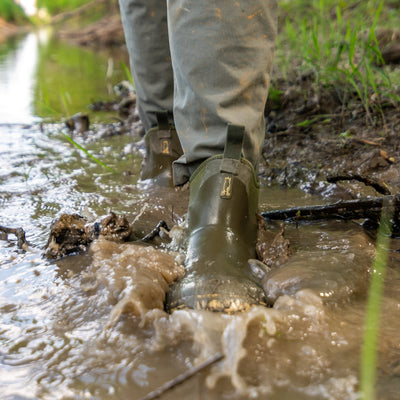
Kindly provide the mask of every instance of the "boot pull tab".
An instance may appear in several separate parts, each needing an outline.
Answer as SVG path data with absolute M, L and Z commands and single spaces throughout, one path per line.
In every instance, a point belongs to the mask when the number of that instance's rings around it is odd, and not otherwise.
M 157 123 L 159 131 L 158 130 L 159 146 L 160 147 L 159 152 L 165 155 L 170 155 L 172 150 L 171 147 L 171 137 L 172 139 L 171 131 L 171 127 L 169 121 L 169 115 L 167 111 L 156 112 Z
M 238 125 L 228 124 L 226 140 L 224 152 L 224 158 L 231 159 L 240 160 L 242 151 L 244 136 L 245 131 L 245 127 Z
M 169 115 L 167 111 L 158 111 L 160 112 L 156 112 L 157 125 L 158 125 L 159 130 L 163 130 L 168 131 L 170 130 L 169 117 Z
M 243 126 L 228 124 L 226 141 L 223 158 L 221 164 L 220 170 L 222 177 L 222 184 L 220 192 L 220 197 L 224 199 L 230 199 L 232 196 L 232 190 L 233 176 L 238 174 L 238 169 L 240 164 L 240 160 L 242 152 L 245 129 L 245 127 Z

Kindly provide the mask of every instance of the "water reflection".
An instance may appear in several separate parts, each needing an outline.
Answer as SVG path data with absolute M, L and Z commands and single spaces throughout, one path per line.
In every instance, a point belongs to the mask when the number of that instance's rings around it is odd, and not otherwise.
M 15 48 L 5 54 L 1 54 L 0 71 L 0 123 L 4 123 L 13 124 L 17 123 L 26 124 L 32 123 L 35 119 L 35 114 L 33 109 L 34 101 L 35 78 L 38 61 L 38 35 L 31 33 L 19 41 Z
M 63 43 L 53 38 L 49 29 L 43 29 L 37 32 L 32 32 L 23 37 L 14 38 L 2 44 L 0 51 L 0 124 L 29 124 L 49 116 L 60 118 L 82 111 L 88 112 L 87 106 L 93 101 L 113 97 L 112 86 L 126 78 L 122 63 L 127 64 L 127 56 L 124 51 L 112 50 L 107 50 L 96 52 Z

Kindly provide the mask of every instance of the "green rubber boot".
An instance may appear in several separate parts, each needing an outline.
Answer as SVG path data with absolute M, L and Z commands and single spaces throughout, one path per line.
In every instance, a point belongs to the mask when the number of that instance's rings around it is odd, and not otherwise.
M 165 186 L 173 186 L 172 179 L 172 163 L 183 154 L 180 142 L 174 126 L 169 123 L 167 112 L 160 112 L 156 114 L 158 125 L 147 132 L 145 136 L 145 156 L 141 167 L 140 180 L 152 179 L 157 184 Z
M 214 156 L 202 163 L 192 176 L 190 182 L 190 196 L 188 214 L 188 222 L 189 238 L 187 255 L 185 264 L 186 274 L 182 279 L 171 286 L 166 302 L 166 310 L 171 311 L 181 308 L 204 309 L 230 313 L 247 310 L 252 304 L 265 304 L 265 294 L 251 273 L 248 260 L 256 257 L 255 250 L 257 234 L 258 183 L 252 164 L 241 157 L 244 127 L 229 125 L 224 155 Z

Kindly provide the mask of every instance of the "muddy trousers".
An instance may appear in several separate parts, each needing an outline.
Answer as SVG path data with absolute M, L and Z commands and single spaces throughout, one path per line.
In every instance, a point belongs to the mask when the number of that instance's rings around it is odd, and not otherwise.
M 276 36 L 277 14 L 277 0 L 119 0 L 125 34 L 137 96 L 140 117 L 147 130 L 156 125 L 156 112 L 165 110 L 173 112 L 175 124 L 184 153 L 174 164 L 174 184 L 179 185 L 185 183 L 197 167 L 207 158 L 223 153 L 228 123 L 246 127 L 242 154 L 256 169 L 261 152 L 265 131 L 264 110 L 268 92 Z

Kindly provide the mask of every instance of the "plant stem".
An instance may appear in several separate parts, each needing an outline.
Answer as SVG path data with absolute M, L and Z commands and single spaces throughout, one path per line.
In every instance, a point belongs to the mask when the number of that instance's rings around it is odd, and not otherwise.
M 71 137 L 64 133 L 60 131 L 61 134 L 72 144 L 76 147 L 81 150 L 91 159 L 98 164 L 102 166 L 108 170 L 113 173 L 116 173 L 116 171 L 112 168 L 108 166 L 101 161 L 97 158 L 91 154 L 84 148 L 71 138 Z
M 387 261 L 388 261 L 388 249 L 390 244 L 392 208 L 386 205 L 382 210 L 381 221 L 377 239 L 375 256 L 371 278 L 366 313 L 361 360 L 361 372 L 360 385 L 362 395 L 361 400 L 371 400 L 375 399 L 376 372 L 377 368 L 379 323 Z

